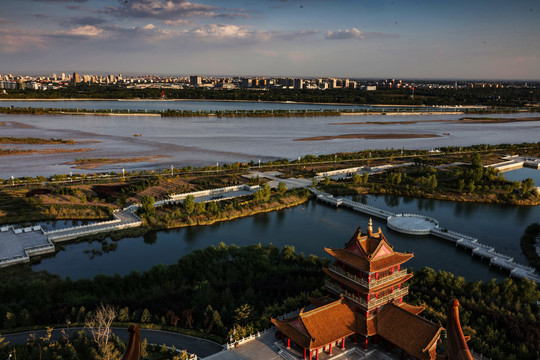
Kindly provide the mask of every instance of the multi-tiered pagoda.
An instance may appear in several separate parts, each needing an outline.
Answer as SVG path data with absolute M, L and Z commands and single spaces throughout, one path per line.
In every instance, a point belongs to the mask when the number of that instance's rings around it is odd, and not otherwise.
M 299 315 L 289 319 L 272 321 L 282 333 L 289 347 L 291 340 L 303 351 L 304 359 L 318 359 L 321 350 L 331 355 L 333 346 L 345 347 L 346 338 L 350 338 L 357 342 L 359 334 L 362 338 L 366 350 L 371 336 L 375 344 L 380 339 L 384 341 L 387 347 L 396 347 L 401 349 L 403 358 L 410 356 L 417 359 L 436 359 L 436 346 L 443 328 L 417 315 L 425 309 L 402 302 L 404 297 L 409 292 L 405 282 L 413 276 L 400 266 L 412 258 L 413 254 L 395 252 L 379 228 L 377 232 L 373 231 L 371 219 L 365 234 L 359 228 L 343 249 L 324 249 L 333 258 L 334 263 L 324 270 L 331 278 L 325 285 L 329 292 L 329 296 L 321 299 L 312 299 L 313 304 L 318 307 L 313 310 L 305 312 L 301 311 Z

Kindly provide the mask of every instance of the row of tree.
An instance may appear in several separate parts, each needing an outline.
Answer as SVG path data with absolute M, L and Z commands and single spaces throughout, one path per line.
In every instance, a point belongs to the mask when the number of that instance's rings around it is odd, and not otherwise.
M 375 91 L 364 91 L 349 89 L 305 90 L 281 89 L 270 89 L 266 91 L 254 91 L 246 89 L 222 90 L 216 91 L 203 88 L 167 89 L 166 96 L 170 99 L 194 99 L 270 101 L 288 101 L 330 103 L 378 104 L 401 105 L 475 105 L 504 106 L 521 106 L 525 103 L 537 102 L 540 94 L 540 89 L 536 88 L 506 87 L 476 87 L 465 89 L 434 89 L 417 87 L 413 98 L 410 88 L 394 88 L 388 89 L 380 88 Z M 125 99 L 161 99 L 162 88 L 131 89 L 115 85 L 100 85 L 80 84 L 55 90 L 39 91 L 29 89 L 23 90 L 12 90 L 8 95 L 0 95 L 0 98 L 74 98 Z

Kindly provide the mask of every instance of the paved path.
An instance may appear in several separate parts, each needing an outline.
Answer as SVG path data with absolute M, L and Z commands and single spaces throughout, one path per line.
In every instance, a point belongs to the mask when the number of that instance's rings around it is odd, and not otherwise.
M 277 177 L 282 173 L 278 172 L 269 172 L 251 171 L 250 173 L 242 176 L 249 178 L 255 178 L 258 176 L 261 178 L 266 178 L 270 180 L 269 185 L 277 188 L 279 182 L 285 183 L 288 189 L 308 187 L 312 184 L 312 179 L 300 178 L 289 178 L 285 179 Z
M 200 357 L 206 357 L 224 350 L 223 346 L 214 342 L 207 340 L 177 333 L 156 330 L 140 329 L 142 339 L 146 338 L 150 344 L 165 344 L 170 347 L 174 345 L 176 349 L 185 350 L 189 353 L 193 353 Z M 2 335 L 11 345 L 18 344 L 25 344 L 32 333 L 38 338 L 46 335 L 46 330 L 38 330 L 19 333 Z M 124 341 L 128 342 L 129 334 L 126 328 L 113 328 L 113 332 Z M 52 340 L 56 341 L 63 336 L 62 329 L 54 329 L 52 333 Z M 70 334 L 83 329 L 81 328 L 70 328 Z

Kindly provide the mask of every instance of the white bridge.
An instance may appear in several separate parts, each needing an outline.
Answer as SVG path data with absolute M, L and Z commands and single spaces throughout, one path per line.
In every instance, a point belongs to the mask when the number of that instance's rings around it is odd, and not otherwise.
M 493 265 L 509 271 L 511 276 L 518 278 L 527 278 L 540 284 L 540 275 L 536 273 L 534 268 L 522 264 L 516 263 L 512 257 L 496 252 L 494 247 L 479 242 L 476 238 L 449 230 L 440 227 L 438 223 L 435 219 L 422 215 L 414 214 L 397 214 L 381 209 L 347 199 L 337 198 L 332 195 L 323 192 L 316 189 L 310 189 L 319 201 L 338 207 L 342 206 L 373 216 L 387 220 L 387 226 L 393 230 L 413 235 L 433 235 L 453 242 L 457 245 L 472 250 L 472 254 L 489 260 L 489 266 Z

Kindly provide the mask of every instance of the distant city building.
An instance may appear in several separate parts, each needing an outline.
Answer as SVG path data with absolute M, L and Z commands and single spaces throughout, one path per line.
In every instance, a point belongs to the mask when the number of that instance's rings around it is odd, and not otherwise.
M 198 86 L 202 85 L 202 80 L 201 76 L 196 75 L 194 76 L 190 76 L 190 85 L 194 86 Z
M 72 82 L 73 85 L 76 85 L 81 82 L 80 76 L 81 75 L 77 73 L 73 73 Z

